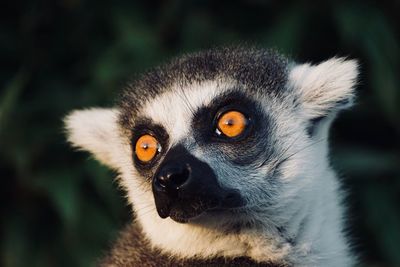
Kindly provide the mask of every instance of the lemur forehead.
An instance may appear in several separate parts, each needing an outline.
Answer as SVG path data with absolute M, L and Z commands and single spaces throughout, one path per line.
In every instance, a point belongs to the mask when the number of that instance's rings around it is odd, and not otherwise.
M 143 104 L 148 102 L 162 95 L 167 96 L 167 91 L 171 94 L 177 94 L 176 88 L 178 84 L 185 93 L 196 88 L 196 84 L 207 84 L 208 81 L 233 81 L 252 93 L 253 94 L 264 94 L 271 92 L 278 93 L 283 90 L 287 81 L 288 65 L 288 60 L 272 50 L 267 50 L 251 48 L 234 47 L 230 48 L 214 49 L 187 55 L 176 59 L 143 75 L 140 79 L 129 85 L 123 93 L 120 99 L 119 106 L 121 112 L 120 121 L 124 128 L 128 129 L 133 126 L 135 117 L 143 110 Z
M 163 126 L 169 134 L 172 142 L 177 142 L 182 138 L 188 135 L 193 117 L 199 108 L 210 105 L 211 101 L 221 95 L 229 89 L 233 88 L 234 84 L 228 81 L 205 81 L 207 82 L 196 83 L 182 87 L 179 85 L 174 85 L 172 89 L 146 102 L 143 108 L 140 112 L 143 116 L 151 119 L 155 123 Z

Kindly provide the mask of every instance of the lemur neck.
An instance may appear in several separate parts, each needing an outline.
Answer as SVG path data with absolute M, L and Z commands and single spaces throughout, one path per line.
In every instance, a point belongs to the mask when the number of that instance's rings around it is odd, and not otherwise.
M 342 204 L 343 193 L 340 189 L 335 173 L 328 168 L 324 171 L 320 172 L 313 182 L 313 189 L 307 188 L 302 192 L 301 197 L 292 199 L 282 205 L 291 208 L 287 211 L 285 219 L 280 217 L 280 221 L 286 221 L 280 228 L 282 237 L 291 245 L 289 259 L 297 266 L 353 266 L 354 259 L 350 252 L 348 242 L 343 230 L 344 230 L 342 219 L 344 211 Z

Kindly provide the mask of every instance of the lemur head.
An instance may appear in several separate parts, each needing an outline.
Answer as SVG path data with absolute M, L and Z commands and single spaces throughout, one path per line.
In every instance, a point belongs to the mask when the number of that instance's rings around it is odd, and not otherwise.
M 294 63 L 270 50 L 238 48 L 217 49 L 183 56 L 165 65 L 150 71 L 125 89 L 117 105 L 109 109 L 90 109 L 72 112 L 66 119 L 69 141 L 75 146 L 93 153 L 96 158 L 120 173 L 120 182 L 126 190 L 138 218 L 144 224 L 157 224 L 168 219 L 170 224 L 183 225 L 187 224 L 229 228 L 235 226 L 270 222 L 271 227 L 282 226 L 299 207 L 321 191 L 330 186 L 320 174 L 328 168 L 327 151 L 327 138 L 329 125 L 338 111 L 351 105 L 353 98 L 353 87 L 357 74 L 356 61 L 334 58 L 316 65 Z

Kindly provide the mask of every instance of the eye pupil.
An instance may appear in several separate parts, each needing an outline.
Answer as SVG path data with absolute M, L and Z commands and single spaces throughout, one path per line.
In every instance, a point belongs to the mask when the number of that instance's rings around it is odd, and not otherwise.
M 234 124 L 234 120 L 233 119 L 229 119 L 224 123 L 229 126 L 233 126 Z

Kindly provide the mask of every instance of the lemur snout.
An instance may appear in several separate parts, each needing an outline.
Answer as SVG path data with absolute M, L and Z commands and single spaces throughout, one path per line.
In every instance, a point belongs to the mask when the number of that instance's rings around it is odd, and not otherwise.
M 197 216 L 210 209 L 217 208 L 230 208 L 239 206 L 244 203 L 238 191 L 236 190 L 224 188 L 218 183 L 216 175 L 208 164 L 201 161 L 192 155 L 182 146 L 178 146 L 171 148 L 160 165 L 153 178 L 152 186 L 157 212 L 161 218 L 171 217 L 174 221 L 185 222 L 189 219 Z

